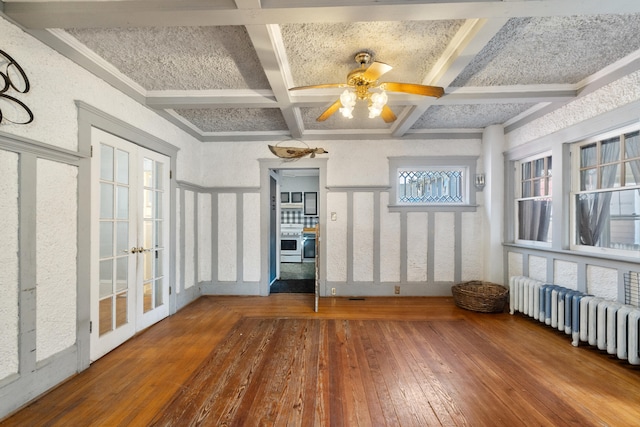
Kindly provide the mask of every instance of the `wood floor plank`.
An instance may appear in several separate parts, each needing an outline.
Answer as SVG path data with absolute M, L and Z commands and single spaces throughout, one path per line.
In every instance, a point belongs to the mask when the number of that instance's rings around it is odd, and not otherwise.
M 572 347 L 567 336 L 520 315 L 475 313 L 457 308 L 450 298 L 321 298 L 319 313 L 313 313 L 313 296 L 280 294 L 268 297 L 203 297 L 137 336 L 90 366 L 84 371 L 1 422 L 0 426 L 173 426 L 198 425 L 341 426 L 534 425 L 635 426 L 640 416 L 640 369 L 587 346 Z

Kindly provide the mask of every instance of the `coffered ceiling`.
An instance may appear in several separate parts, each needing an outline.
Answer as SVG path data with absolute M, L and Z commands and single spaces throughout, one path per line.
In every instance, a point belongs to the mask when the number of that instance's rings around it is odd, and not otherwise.
M 203 141 L 314 139 L 442 138 L 477 137 L 485 126 L 502 123 L 509 131 L 640 68 L 640 3 L 636 0 L 425 1 L 365 0 L 194 0 L 46 1 L 4 1 L 3 14 L 38 38 Z M 353 57 L 363 49 L 394 68 L 379 80 L 443 86 L 446 94 L 441 99 L 389 92 L 389 105 L 398 119 L 391 123 L 367 118 L 365 102 L 357 103 L 353 120 L 335 114 L 322 123 L 315 119 L 338 98 L 342 88 L 289 91 L 290 87 L 345 82 L 347 73 L 358 66 Z

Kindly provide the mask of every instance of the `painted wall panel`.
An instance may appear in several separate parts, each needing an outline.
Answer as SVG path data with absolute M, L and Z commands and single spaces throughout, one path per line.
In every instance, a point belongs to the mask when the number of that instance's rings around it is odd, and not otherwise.
M 198 281 L 210 281 L 212 269 L 212 256 L 211 252 L 212 238 L 211 209 L 211 194 L 207 193 L 198 193 L 198 271 L 199 269 Z
M 243 215 L 243 280 L 246 282 L 256 282 L 260 280 L 260 269 L 261 265 L 260 248 L 260 193 L 245 193 L 243 196 L 243 204 L 244 208 Z
M 446 212 L 448 213 L 435 213 L 434 218 L 436 226 L 434 232 L 434 241 L 435 245 L 433 257 L 434 257 L 434 281 L 454 281 L 455 263 L 455 237 L 456 233 L 454 217 L 454 213 Z
M 461 249 L 461 280 L 466 281 L 484 278 L 483 269 L 483 262 L 485 254 L 482 251 L 484 234 L 482 210 L 475 212 L 462 212 Z M 487 256 L 495 257 L 496 256 L 502 256 L 501 252 L 500 254 L 488 254 Z
M 578 266 L 575 262 L 571 262 L 559 260 L 554 260 L 554 278 L 553 283 L 572 289 L 578 289 L 577 282 L 578 272 L 577 270 Z
M 18 189 L 18 177 L 19 157 L 16 153 L 0 150 L 0 170 L 3 174 L 0 183 L 0 234 L 2 241 L 0 247 L 0 287 L 2 294 L 0 301 L 0 380 L 10 375 L 18 372 L 18 295 L 19 291 L 18 276 L 18 230 L 19 224 Z
M 529 277 L 545 282 L 547 282 L 547 259 L 543 257 L 533 256 L 529 256 Z
M 175 244 L 176 262 L 175 268 L 176 282 L 176 293 L 180 293 L 183 287 L 182 282 L 182 255 L 181 234 L 182 229 L 181 216 L 181 212 L 182 208 L 181 203 L 181 190 L 178 188 L 176 188 L 175 216 L 176 236 L 177 240 Z
M 237 281 L 237 226 L 237 206 L 236 201 L 237 195 L 234 193 L 222 193 L 218 195 L 218 281 Z
M 399 282 L 401 278 L 400 273 L 401 264 L 400 259 L 400 213 L 396 212 L 389 212 L 388 208 L 389 200 L 389 192 L 382 192 L 380 198 L 380 260 L 380 278 L 381 282 Z
M 407 280 L 410 282 L 427 282 L 428 228 L 428 214 L 422 212 L 418 213 L 407 213 Z
M 374 221 L 374 193 L 368 192 L 355 192 L 353 198 L 353 278 L 355 282 L 362 281 L 368 282 L 373 281 L 373 265 Z
M 327 195 L 327 224 L 325 233 L 326 237 L 323 242 L 326 246 L 327 259 L 325 264 L 327 269 L 327 281 L 343 282 L 347 280 L 347 238 L 347 194 L 342 192 L 329 192 Z M 335 213 L 336 221 L 331 220 L 332 213 Z
M 36 208 L 37 219 L 36 240 L 37 281 L 36 288 L 37 297 L 36 346 L 37 360 L 40 361 L 73 345 L 76 340 L 76 309 L 77 287 L 76 262 L 77 252 L 77 167 L 40 159 L 37 161 Z
M 183 228 L 185 237 L 184 252 L 184 258 L 185 268 L 183 273 L 184 275 L 184 286 L 186 290 L 194 286 L 196 282 L 195 265 L 196 248 L 195 233 L 195 219 L 194 215 L 196 194 L 191 191 L 185 191 L 184 207 L 184 221 Z
M 618 273 L 616 269 L 591 265 L 587 265 L 586 273 L 587 277 L 587 292 L 596 296 L 599 297 L 612 300 L 617 300 L 618 296 Z
M 521 253 L 513 252 L 508 252 L 508 277 L 515 276 L 519 276 L 523 275 L 524 271 L 523 266 L 524 262 L 523 261 L 523 256 Z

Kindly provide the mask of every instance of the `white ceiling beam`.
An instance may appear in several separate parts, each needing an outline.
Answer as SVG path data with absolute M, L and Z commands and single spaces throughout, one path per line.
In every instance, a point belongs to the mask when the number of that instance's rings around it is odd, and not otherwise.
M 504 25 L 508 21 L 507 17 L 497 19 L 468 19 L 454 37 L 430 73 L 425 78 L 422 84 L 448 87 L 455 79 L 486 45 Z M 411 107 L 403 112 L 394 124 L 392 134 L 397 137 L 404 135 L 431 105 L 436 102 L 436 98 L 426 98 L 419 106 Z
M 565 16 L 599 14 L 619 14 L 640 12 L 640 2 L 625 0 L 523 0 L 503 2 L 497 1 L 456 1 L 418 4 L 414 1 L 394 2 L 390 4 L 364 4 L 360 1 L 347 4 L 324 6 L 294 7 L 287 3 L 271 8 L 269 4 L 258 7 L 257 1 L 243 0 L 240 4 L 248 8 L 239 9 L 232 0 L 182 0 L 156 0 L 152 2 L 143 0 L 123 0 L 119 1 L 9 1 L 4 3 L 4 14 L 26 28 L 36 29 L 51 28 L 126 27 L 159 26 L 214 26 L 237 25 L 261 25 L 291 23 L 347 22 L 436 20 L 496 18 L 507 19 L 512 17 Z

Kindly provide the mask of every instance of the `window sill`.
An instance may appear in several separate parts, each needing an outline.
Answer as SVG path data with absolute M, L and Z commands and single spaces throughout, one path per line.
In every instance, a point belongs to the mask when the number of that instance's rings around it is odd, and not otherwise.
M 462 205 L 440 204 L 432 204 L 428 205 L 388 205 L 389 212 L 473 212 L 477 211 L 478 205 Z
M 597 252 L 588 250 L 568 249 L 555 249 L 551 247 L 546 247 L 530 245 L 519 243 L 507 242 L 509 243 L 503 243 L 503 247 L 510 247 L 518 249 L 560 254 L 567 256 L 581 258 L 587 258 L 628 263 L 638 263 L 638 259 L 640 258 L 640 253 L 636 255 L 621 255 L 609 253 Z

